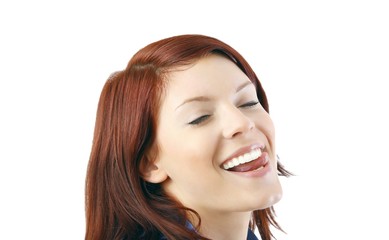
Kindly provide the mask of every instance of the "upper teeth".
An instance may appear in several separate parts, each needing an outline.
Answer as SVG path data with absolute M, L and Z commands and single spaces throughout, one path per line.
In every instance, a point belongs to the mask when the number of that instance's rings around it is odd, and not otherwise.
M 234 167 L 254 160 L 261 156 L 262 153 L 260 149 L 258 148 L 256 149 L 251 150 L 251 152 L 247 153 L 244 154 L 238 157 L 234 158 L 227 162 L 223 164 L 223 168 L 226 170 L 227 170 Z

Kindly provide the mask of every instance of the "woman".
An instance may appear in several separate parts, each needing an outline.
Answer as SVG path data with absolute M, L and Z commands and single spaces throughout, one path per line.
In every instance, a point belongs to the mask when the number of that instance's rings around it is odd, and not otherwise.
M 274 141 L 274 128 L 268 113 L 269 109 L 266 96 L 257 77 L 249 65 L 237 51 L 217 39 L 201 35 L 181 35 L 161 40 L 148 45 L 133 56 L 125 70 L 113 74 L 106 83 L 102 91 L 98 107 L 94 137 L 86 181 L 86 218 L 87 222 L 86 239 L 257 239 L 253 233 L 257 226 L 262 239 L 271 239 L 270 224 L 280 229 L 274 218 L 272 205 L 280 200 L 282 193 L 278 175 L 289 176 L 288 172 L 277 162 Z

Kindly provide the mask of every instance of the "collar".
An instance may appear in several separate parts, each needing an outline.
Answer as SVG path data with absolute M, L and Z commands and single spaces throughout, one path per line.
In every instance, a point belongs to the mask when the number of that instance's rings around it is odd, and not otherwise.
M 258 238 L 257 237 L 251 229 L 248 230 L 247 240 L 258 240 Z
M 247 240 L 258 240 L 257 236 L 254 233 L 251 229 L 248 229 Z M 188 229 L 190 229 L 194 231 L 195 231 L 195 229 L 193 225 L 188 221 L 187 221 L 186 225 Z

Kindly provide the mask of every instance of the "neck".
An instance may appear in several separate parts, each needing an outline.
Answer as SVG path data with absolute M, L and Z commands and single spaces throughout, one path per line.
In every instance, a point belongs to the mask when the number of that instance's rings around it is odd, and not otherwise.
M 201 224 L 199 232 L 205 237 L 212 239 L 235 240 L 246 240 L 249 224 L 251 217 L 251 212 L 238 212 L 234 213 L 221 213 L 203 214 L 199 213 L 201 217 Z

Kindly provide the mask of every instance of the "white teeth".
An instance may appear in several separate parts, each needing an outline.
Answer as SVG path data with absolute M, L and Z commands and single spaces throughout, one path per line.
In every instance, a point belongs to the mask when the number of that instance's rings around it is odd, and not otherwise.
M 257 149 L 253 149 L 251 152 L 247 153 L 244 154 L 238 157 L 234 158 L 227 162 L 228 163 L 223 164 L 223 168 L 226 170 L 227 170 L 234 167 L 254 160 L 261 156 L 262 153 L 260 149 L 259 148 Z
M 240 156 L 238 157 L 239 161 L 240 164 L 246 163 L 244 161 L 244 157 L 243 156 Z
M 229 163 L 228 161 L 227 168 L 225 169 L 231 168 L 235 166 L 233 162 L 231 160 Z M 224 165 L 223 164 L 223 166 L 224 166 Z
M 245 163 L 250 161 L 251 159 L 251 154 L 249 153 L 245 153 L 243 157 L 244 157 L 244 161 Z
M 236 158 L 234 158 L 233 161 L 232 161 L 235 166 L 240 164 L 239 160 Z

